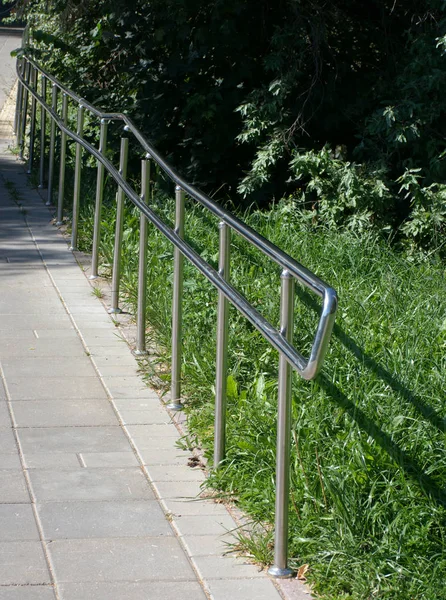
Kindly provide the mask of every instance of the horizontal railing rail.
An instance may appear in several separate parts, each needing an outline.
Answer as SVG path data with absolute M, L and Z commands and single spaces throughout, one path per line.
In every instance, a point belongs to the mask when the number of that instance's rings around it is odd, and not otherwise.
M 289 576 L 287 548 L 291 404 L 291 371 L 293 367 L 305 380 L 314 379 L 323 362 L 333 327 L 337 305 L 337 295 L 333 288 L 257 232 L 182 178 L 143 135 L 126 114 L 101 111 L 67 88 L 28 56 L 22 55 L 16 64 L 19 81 L 15 126 L 20 154 L 24 156 L 28 117 L 29 121 L 29 174 L 33 170 L 37 104 L 40 108 L 40 142 L 39 187 L 43 188 L 45 183 L 46 118 L 50 117 L 47 205 L 52 203 L 57 128 L 60 132 L 59 178 L 57 208 L 57 222 L 62 224 L 65 187 L 66 153 L 67 136 L 76 143 L 71 249 L 77 248 L 82 150 L 86 150 L 98 162 L 92 257 L 92 279 L 98 277 L 98 265 L 101 216 L 105 171 L 118 185 L 116 226 L 112 275 L 112 299 L 110 312 L 120 312 L 119 299 L 124 198 L 128 198 L 140 211 L 140 242 L 136 354 L 146 354 L 145 332 L 147 257 L 147 221 L 151 222 L 174 246 L 174 273 L 172 329 L 172 376 L 170 409 L 181 410 L 181 365 L 183 257 L 187 259 L 218 289 L 214 467 L 218 467 L 224 457 L 225 447 L 228 325 L 228 301 L 235 306 L 279 353 L 278 428 L 276 477 L 276 518 L 275 563 L 269 572 L 278 577 Z M 230 282 L 230 231 L 239 235 L 282 268 L 280 330 L 273 326 Z M 185 193 L 219 219 L 220 240 L 218 270 L 202 258 L 184 238 Z M 305 358 L 293 345 L 294 288 L 296 280 L 322 298 L 322 308 L 309 356 Z M 126 134 L 132 134 L 145 155 L 142 161 L 142 194 L 138 194 L 126 179 L 129 137 L 121 137 L 119 170 L 106 156 L 108 123 L 115 121 L 122 122 Z M 176 212 L 174 229 L 166 224 L 148 204 L 151 160 L 155 163 L 176 186 Z M 83 136 L 85 110 L 98 119 L 100 127 L 100 141 L 98 149 Z M 68 124 L 68 103 L 71 99 L 77 109 L 77 130 L 73 131 Z M 51 105 L 48 101 L 48 82 L 52 86 Z

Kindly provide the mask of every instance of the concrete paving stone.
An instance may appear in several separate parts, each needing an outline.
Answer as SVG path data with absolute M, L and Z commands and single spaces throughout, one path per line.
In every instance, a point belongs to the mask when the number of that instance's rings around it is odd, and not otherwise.
M 49 453 L 24 453 L 24 464 L 27 469 L 59 469 L 84 468 L 76 453 L 56 453 L 53 452 Z
M 107 384 L 109 384 L 111 388 L 128 389 L 134 389 L 138 392 L 139 391 L 148 391 L 147 385 L 137 376 L 112 376 L 108 375 L 107 378 Z
M 119 358 L 124 357 L 128 357 L 130 353 L 130 350 L 126 342 L 115 337 L 111 337 L 108 339 L 101 338 L 99 344 L 94 341 L 89 340 L 89 338 L 83 334 L 82 336 L 94 361 L 98 357 L 103 358 L 106 356 Z M 104 345 L 108 343 L 110 345 Z
M 150 467 L 149 471 L 151 480 L 154 481 L 173 481 L 177 482 L 182 481 L 190 481 L 202 483 L 206 478 L 204 472 L 198 467 L 191 467 L 185 464 L 186 465 L 166 465 L 158 466 L 154 465 Z
M 47 584 L 51 582 L 41 543 L 34 541 L 19 541 L 15 542 L 0 542 L 0 579 L 2 585 Z
M 40 539 L 32 508 L 30 504 L 0 504 L 0 542 L 13 541 L 27 541 Z
M 167 499 L 172 498 L 170 499 L 181 500 L 186 499 L 191 500 L 200 497 L 202 490 L 198 482 L 154 482 L 153 486 L 157 491 L 158 495 L 162 498 Z
M 42 286 L 46 286 L 51 283 L 43 263 L 26 264 L 12 263 L 0 263 L 0 275 L 2 279 L 13 279 L 15 285 L 25 282 L 27 285 Z
M 11 306 L 14 306 L 14 310 L 15 310 L 24 314 L 30 311 L 34 311 L 38 308 L 40 314 L 50 315 L 55 313 L 62 314 L 66 314 L 65 310 L 60 300 L 56 297 L 54 297 L 54 292 L 50 298 L 47 294 L 42 294 L 42 297 L 36 297 L 36 295 L 25 294 L 19 291 L 10 290 L 7 295 L 0 299 L 0 313 L 6 313 Z M 50 290 L 50 288 L 42 288 L 45 289 Z
M 123 502 L 112 501 L 106 502 L 77 502 L 38 504 L 37 509 L 46 540 L 61 539 L 72 539 L 133 537 L 172 536 L 173 532 L 160 507 L 156 500 L 149 500 L 139 501 L 132 500 Z
M 206 600 L 206 595 L 198 583 L 186 581 L 182 581 L 180 591 L 178 582 L 163 582 L 151 581 L 149 582 L 109 582 L 97 583 L 99 582 L 63 584 L 59 586 L 59 591 L 61 600 L 170 600 Z
M 73 304 L 77 305 L 84 302 L 94 298 L 93 294 L 94 294 L 92 286 L 87 289 L 82 289 L 65 292 L 63 295 L 63 298 L 66 303 L 70 305 Z
M 66 357 L 85 354 L 85 350 L 78 336 L 61 339 L 37 339 L 33 333 L 33 339 L 28 340 L 26 339 L 9 340 L 3 341 L 0 350 L 0 358 L 22 358 L 25 360 L 32 357 L 42 358 L 46 358 L 52 365 L 56 365 L 55 358 Z
M 90 328 L 102 328 L 108 330 L 114 327 L 113 323 L 110 318 L 107 314 L 103 315 L 97 315 L 88 317 L 85 317 L 78 315 L 73 316 L 75 322 L 77 327 L 81 330 L 87 330 Z
M 105 382 L 110 395 L 115 399 L 149 399 L 153 396 L 151 390 L 147 387 L 143 387 L 138 384 L 133 385 L 129 385 L 126 387 L 115 387 L 114 382 L 110 382 L 111 378 L 107 378 Z
M 11 427 L 11 421 L 9 411 L 6 402 L 0 399 L 0 433 L 2 428 L 6 427 Z M 2 452 L 1 447 L 1 437 L 0 438 L 0 452 Z
M 38 502 L 90 501 L 142 499 L 154 499 L 153 493 L 141 470 L 128 468 L 126 469 L 91 469 L 69 470 L 60 471 L 37 469 L 29 471 L 33 493 Z
M 82 282 L 82 284 L 89 284 L 85 276 L 76 263 L 75 263 L 65 268 L 56 269 L 52 272 L 52 276 L 56 283 L 60 281 L 67 281 Z M 71 255 L 71 259 L 73 260 L 73 256 Z
M 133 398 L 117 399 L 114 401 L 115 405 L 119 410 L 138 411 L 144 410 L 154 412 L 158 411 L 165 415 L 169 423 L 173 421 L 172 420 L 155 391 L 148 388 L 148 390 L 152 394 L 147 398 Z
M 37 335 L 38 339 L 60 340 L 73 339 L 79 339 L 78 334 L 73 325 L 65 329 L 54 329 L 46 330 L 39 327 L 35 328 L 35 332 Z M 33 333 L 34 337 L 37 336 Z
M 188 460 L 192 455 L 190 451 L 183 451 L 179 449 L 159 450 L 161 449 L 153 450 L 140 450 L 138 447 L 138 451 L 143 464 L 149 467 L 153 465 L 188 465 Z
M 135 439 L 144 438 L 154 438 L 159 437 L 166 438 L 168 437 L 178 439 L 180 438 L 180 434 L 174 425 L 170 423 L 166 424 L 132 425 L 126 428 L 130 436 Z
M 0 600 L 55 600 L 54 590 L 52 586 L 33 585 L 31 586 L 0 586 Z
M 200 576 L 205 580 L 212 579 L 245 579 L 264 578 L 263 570 L 257 566 L 250 563 L 245 559 L 231 556 L 198 556 L 194 557 L 194 562 Z
M 59 293 L 63 296 L 67 293 L 70 293 L 78 291 L 88 290 L 88 282 L 83 280 L 79 281 L 74 280 L 70 280 L 64 279 L 66 280 L 58 280 L 54 282 L 53 287 L 55 286 Z
M 15 420 L 18 427 L 37 427 L 72 426 L 112 426 L 118 424 L 117 418 L 110 403 L 106 399 L 98 400 L 89 399 L 91 400 L 65 399 L 58 400 L 17 401 L 13 402 L 13 411 Z
M 151 438 L 143 435 L 139 436 L 132 436 L 132 440 L 139 452 L 146 451 L 145 457 L 149 456 L 149 452 L 156 456 L 157 451 L 170 451 L 174 454 L 178 451 L 178 447 L 176 445 L 177 439 L 174 437 L 155 437 Z
M 102 328 L 92 327 L 82 331 L 82 337 L 90 346 L 90 343 L 97 346 L 102 346 L 106 349 L 109 345 L 109 342 L 119 342 L 122 348 L 128 348 L 127 344 L 120 330 L 116 327 Z
M 76 317 L 79 315 L 97 315 L 105 315 L 109 319 L 104 306 L 100 303 L 93 303 L 88 301 L 81 304 L 75 304 L 72 302 L 67 303 L 67 305 L 71 314 Z
M 236 530 L 238 526 L 230 515 L 227 513 L 226 515 L 214 516 L 192 516 L 188 515 L 180 516 L 173 516 L 173 521 L 177 530 L 179 531 L 181 536 L 194 535 L 204 536 L 207 535 L 222 535 L 226 532 L 230 532 Z
M 178 516 L 193 516 L 200 517 L 209 516 L 221 518 L 224 518 L 229 515 L 228 511 L 224 504 L 216 502 L 209 498 L 207 499 L 200 498 L 191 500 L 189 499 L 177 500 L 169 498 L 162 501 L 162 503 L 166 511 Z
M 41 328 L 44 328 L 48 330 L 57 329 L 70 329 L 73 327 L 67 314 L 53 315 L 29 314 L 8 314 L 4 313 L 0 315 L 0 328 L 1 332 L 11 330 L 29 329 L 34 330 Z
M 9 390 L 12 400 L 38 400 L 68 398 L 73 398 L 92 399 L 106 397 L 105 391 L 98 378 L 94 376 L 84 377 L 62 377 L 52 376 L 50 377 L 16 377 L 9 384 Z
M 2 427 L 0 430 L 0 453 L 8 454 L 12 454 L 17 453 L 17 446 L 15 438 L 11 427 Z
M 69 582 L 136 581 L 148 581 L 152 580 L 163 581 L 195 581 L 195 575 L 177 539 L 173 537 L 114 539 L 104 539 L 60 540 L 52 542 L 48 545 L 54 567 L 56 580 L 61 583 Z
M 131 467 L 139 467 L 139 462 L 130 447 L 128 452 L 106 452 L 84 453 L 79 455 L 84 463 L 86 468 L 91 468 L 114 467 L 118 468 Z
M 42 428 L 21 428 L 17 430 L 23 454 L 32 453 L 64 453 L 107 452 L 124 452 L 130 450 L 128 440 L 121 428 L 117 427 L 64 427 Z
M 125 365 L 103 366 L 97 368 L 101 376 L 108 379 L 109 378 L 120 377 L 124 376 L 133 377 L 137 377 L 141 376 L 140 369 L 136 363 L 132 365 Z
M 22 470 L 5 469 L 0 471 L 0 487 L 1 493 L 0 502 L 9 504 L 16 503 L 30 503 L 30 498 Z
M 18 454 L 0 454 L 0 470 L 13 469 L 21 469 L 21 463 Z
M 118 410 L 120 417 L 125 425 L 160 424 L 166 424 L 170 423 L 170 418 L 166 410 L 161 407 L 155 410 L 142 410 L 138 411 L 121 408 Z
M 189 535 L 182 537 L 182 541 L 187 550 L 188 554 L 192 557 L 199 556 L 231 556 L 233 552 L 231 545 L 235 544 L 237 540 L 232 533 L 226 533 L 221 535 Z
M 256 600 L 280 600 L 281 596 L 271 581 L 266 577 L 262 579 L 231 579 L 207 580 L 206 583 L 211 593 L 214 600 L 226 600 L 229 598 L 232 600 L 246 600 L 252 598 Z
M 276 581 L 276 585 L 279 590 L 283 595 L 286 600 L 311 600 L 315 598 L 311 594 L 311 590 L 309 586 L 295 577 L 287 579 L 280 579 Z
M 34 377 L 37 375 L 40 377 L 96 377 L 96 372 L 89 358 L 84 354 L 83 356 L 59 357 L 57 361 L 48 361 L 47 358 L 32 357 L 28 358 L 14 358 L 3 359 L 2 364 L 6 380 L 13 379 L 20 377 Z
M 121 356 L 117 356 L 113 355 L 112 356 L 102 355 L 99 354 L 95 351 L 91 353 L 93 359 L 96 366 L 100 369 L 104 367 L 110 368 L 117 366 L 137 366 L 137 362 L 135 358 L 131 355 L 130 350 L 127 345 L 124 348 L 125 352 Z M 104 347 L 104 353 L 106 350 Z

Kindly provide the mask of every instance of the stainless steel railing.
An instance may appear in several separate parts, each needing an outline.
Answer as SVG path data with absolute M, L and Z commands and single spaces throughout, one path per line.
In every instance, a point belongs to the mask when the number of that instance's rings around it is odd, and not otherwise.
M 294 368 L 305 380 L 314 379 L 322 365 L 333 327 L 337 304 L 337 293 L 319 278 L 240 220 L 183 179 L 164 159 L 136 127 L 128 116 L 120 113 L 104 113 L 68 89 L 29 57 L 22 55 L 17 61 L 18 87 L 15 127 L 20 156 L 24 157 L 28 119 L 29 125 L 28 174 L 32 170 L 34 159 L 37 104 L 40 108 L 40 136 L 39 187 L 44 188 L 46 171 L 48 174 L 47 206 L 52 203 L 55 162 L 56 134 L 60 131 L 59 172 L 56 215 L 59 225 L 63 220 L 67 142 L 68 137 L 76 142 L 76 149 L 72 217 L 71 250 L 77 246 L 82 155 L 84 149 L 97 160 L 97 177 L 91 273 L 91 279 L 98 278 L 100 231 L 105 171 L 111 176 L 118 186 L 116 224 L 112 276 L 111 314 L 120 312 L 119 299 L 124 200 L 126 196 L 140 211 L 140 246 L 138 276 L 137 331 L 136 354 L 146 354 L 145 330 L 147 267 L 147 221 L 151 222 L 174 245 L 174 276 L 173 289 L 171 397 L 168 409 L 182 410 L 181 391 L 183 264 L 185 256 L 218 290 L 214 451 L 214 468 L 218 467 L 224 457 L 225 449 L 228 328 L 228 302 L 232 303 L 279 353 L 278 394 L 278 418 L 276 475 L 275 558 L 269 573 L 276 577 L 289 577 L 292 573 L 288 566 L 288 513 L 291 413 L 291 373 Z M 232 231 L 239 235 L 281 267 L 281 303 L 280 330 L 273 326 L 230 282 L 230 248 Z M 219 260 L 217 271 L 184 240 L 185 194 L 219 218 Z M 294 289 L 296 280 L 322 298 L 322 308 L 309 356 L 305 357 L 293 346 L 294 308 Z M 175 184 L 176 212 L 174 229 L 167 225 L 148 205 L 151 162 L 156 163 Z M 141 195 L 126 181 L 129 135 L 133 135 L 145 156 L 142 160 Z M 119 170 L 106 156 L 108 124 L 113 121 L 122 122 L 125 135 L 121 137 Z M 100 131 L 99 149 L 92 145 L 83 135 L 85 111 L 98 120 Z M 68 125 L 69 109 L 77 109 L 77 128 L 74 132 Z M 45 166 L 46 125 L 47 116 L 50 122 L 48 167 Z M 48 85 L 52 87 L 50 104 L 48 97 Z M 57 100 L 61 94 L 61 109 Z

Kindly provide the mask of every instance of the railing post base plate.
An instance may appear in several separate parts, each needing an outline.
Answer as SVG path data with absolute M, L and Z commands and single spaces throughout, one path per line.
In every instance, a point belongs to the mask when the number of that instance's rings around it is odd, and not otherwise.
M 285 568 L 281 568 L 274 565 L 268 569 L 268 574 L 273 577 L 283 579 L 290 578 L 294 577 L 295 573 L 293 570 L 287 567 Z
M 132 351 L 133 355 L 138 357 L 141 356 L 146 356 L 150 353 L 146 350 L 138 350 L 136 349 Z
M 166 403 L 166 408 L 168 408 L 170 410 L 178 412 L 178 411 L 182 411 L 184 408 L 183 404 L 178 400 L 174 400 L 176 401 L 172 401 L 167 404 Z

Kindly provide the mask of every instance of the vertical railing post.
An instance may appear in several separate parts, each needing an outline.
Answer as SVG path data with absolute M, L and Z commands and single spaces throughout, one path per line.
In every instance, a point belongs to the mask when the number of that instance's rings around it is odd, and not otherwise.
M 284 355 L 280 352 L 279 358 L 278 407 L 276 466 L 275 534 L 274 565 L 269 568 L 268 573 L 276 578 L 287 578 L 293 576 L 293 571 L 288 566 L 288 531 L 290 464 L 291 419 L 292 411 L 291 381 L 292 369 Z M 294 296 L 294 279 L 288 270 L 283 270 L 281 277 L 281 307 L 280 330 L 282 335 L 291 343 L 293 338 Z
M 19 156 L 22 161 L 24 158 L 25 141 L 26 131 L 26 127 L 28 108 L 28 103 L 29 93 L 27 88 L 25 88 L 23 94 L 23 99 L 21 117 L 20 122 L 19 139 L 18 143 L 19 149 Z M 29 83 L 31 68 L 30 63 L 25 60 L 23 71 L 23 76 L 26 83 Z
M 228 324 L 229 305 L 227 300 L 223 293 L 219 290 L 218 295 L 217 322 L 217 340 L 216 373 L 215 415 L 214 438 L 214 469 L 218 466 L 223 459 L 225 454 L 226 424 L 227 377 Z M 230 264 L 230 238 L 231 230 L 223 220 L 219 225 L 219 273 L 225 280 L 229 280 Z
M 45 157 L 46 117 L 46 110 L 42 104 L 40 107 L 40 124 L 41 128 L 40 143 L 40 153 L 39 176 L 39 182 L 38 186 L 41 190 L 44 188 L 45 178 Z M 46 99 L 47 81 L 46 77 L 42 73 L 41 80 L 41 96 L 46 104 Z
M 171 399 L 167 407 L 172 410 L 178 411 L 183 409 L 183 405 L 181 401 L 181 373 L 182 351 L 182 308 L 184 256 L 176 246 L 174 249 L 174 268 L 173 291 L 172 318 L 172 355 L 171 378 Z M 176 204 L 175 231 L 180 238 L 184 238 L 184 230 L 185 198 L 184 191 L 177 185 L 175 190 Z
M 16 142 L 18 148 L 20 144 L 19 140 L 21 125 L 21 116 L 23 96 L 23 86 L 20 80 L 18 82 L 16 102 L 16 106 L 14 122 L 14 132 L 16 136 Z M 19 64 L 20 73 L 23 77 L 24 72 L 24 68 L 25 64 L 23 59 Z
M 52 204 L 52 194 L 53 186 L 54 168 L 55 150 L 56 128 L 56 124 L 55 120 L 51 117 L 50 144 L 49 155 L 48 178 L 47 200 L 46 205 L 49 206 Z M 54 112 L 57 112 L 57 101 L 58 89 L 55 83 L 52 87 L 52 108 Z
M 73 204 L 72 215 L 72 226 L 71 245 L 70 250 L 77 250 L 78 234 L 78 223 L 79 219 L 80 197 L 81 176 L 82 162 L 82 147 L 80 143 L 76 143 L 75 167 L 74 182 Z M 84 114 L 85 108 L 81 103 L 78 108 L 77 121 L 77 135 L 82 138 L 84 123 Z
M 121 313 L 122 311 L 119 306 L 119 297 L 121 269 L 122 242 L 123 230 L 124 206 L 125 195 L 123 190 L 119 185 L 118 189 L 117 196 L 116 224 L 113 263 L 111 296 L 111 307 L 108 312 L 111 314 Z M 127 137 L 121 138 L 120 159 L 120 165 L 119 172 L 124 180 L 126 178 L 129 140 Z
M 140 216 L 139 250 L 138 287 L 137 314 L 137 326 L 135 355 L 143 355 L 147 354 L 146 345 L 146 306 L 147 284 L 147 264 L 148 224 L 146 216 L 141 211 Z M 150 185 L 150 165 L 149 154 L 146 159 L 142 161 L 142 181 L 141 200 L 147 205 L 149 201 Z
M 65 184 L 65 168 L 67 144 L 67 135 L 63 130 L 61 133 L 60 156 L 59 184 L 58 189 L 57 219 L 56 224 L 59 226 L 63 224 L 63 208 Z M 68 113 L 68 96 L 64 93 L 62 97 L 62 120 L 65 125 L 67 125 Z
M 91 271 L 90 279 L 94 279 L 98 278 L 99 249 L 102 207 L 104 188 L 104 180 L 105 166 L 99 161 L 97 161 L 97 175 L 94 222 L 92 256 Z M 100 129 L 100 135 L 99 152 L 105 155 L 107 141 L 108 121 L 102 118 Z
M 36 115 L 36 110 L 37 106 L 35 97 L 32 96 L 31 106 L 30 127 L 29 154 L 29 158 L 27 174 L 30 175 L 32 172 L 32 168 L 34 156 L 34 150 Z M 37 69 L 31 66 L 31 70 L 30 83 L 31 87 L 35 92 L 37 89 Z

